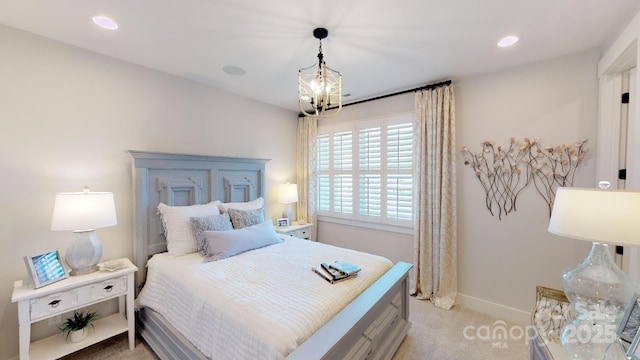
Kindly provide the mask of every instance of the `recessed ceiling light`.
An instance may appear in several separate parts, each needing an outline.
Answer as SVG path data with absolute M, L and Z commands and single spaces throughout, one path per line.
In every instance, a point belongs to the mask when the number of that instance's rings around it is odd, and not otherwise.
M 118 28 L 118 24 L 116 22 L 109 18 L 104 16 L 97 16 L 93 17 L 93 22 L 97 25 L 103 28 L 111 30 L 114 30 Z
M 517 36 L 509 35 L 511 36 L 507 36 L 501 39 L 497 44 L 500 47 L 505 47 L 510 46 L 514 44 L 519 40 Z
M 223 69 L 224 72 L 231 75 L 237 76 L 241 76 L 247 73 L 245 69 L 235 66 L 224 66 Z

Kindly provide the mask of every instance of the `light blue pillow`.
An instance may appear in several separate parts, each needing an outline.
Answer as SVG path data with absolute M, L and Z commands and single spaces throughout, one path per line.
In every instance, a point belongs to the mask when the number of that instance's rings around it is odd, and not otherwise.
M 203 248 L 204 256 L 204 262 L 214 261 L 237 255 L 247 251 L 264 247 L 282 242 L 276 233 L 270 221 L 265 221 L 259 224 L 245 227 L 240 229 L 221 231 L 204 231 L 202 235 L 204 239 L 204 244 Z
M 205 231 L 219 231 L 232 230 L 233 228 L 230 218 L 228 213 L 225 213 L 217 215 L 212 215 L 201 217 L 191 217 L 190 219 L 193 229 L 193 231 L 198 243 L 198 250 L 202 256 L 204 254 L 203 249 L 205 240 L 202 234 Z

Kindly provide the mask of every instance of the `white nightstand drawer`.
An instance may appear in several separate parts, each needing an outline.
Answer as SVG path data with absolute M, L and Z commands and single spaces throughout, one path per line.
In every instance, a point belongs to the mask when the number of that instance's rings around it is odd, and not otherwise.
M 93 301 L 125 293 L 127 289 L 127 282 L 126 276 L 110 279 L 96 284 L 90 285 L 91 289 L 91 296 L 90 301 Z
M 293 231 L 291 234 L 291 235 L 296 237 L 305 239 L 309 239 L 309 233 L 308 229 L 299 229 L 301 230 Z
M 275 229 L 278 234 L 289 236 L 296 237 L 304 239 L 311 240 L 312 224 L 307 223 L 301 225 L 297 224 L 286 227 L 279 227 Z
M 298 229 L 300 230 L 295 230 L 285 231 L 287 232 L 281 231 L 280 233 L 287 236 L 296 237 L 309 240 L 310 236 L 310 232 L 306 229 Z
M 97 301 L 125 293 L 127 289 L 126 275 L 118 278 L 103 281 L 93 284 L 83 286 L 75 289 L 46 296 L 30 300 L 31 310 L 31 320 L 36 320 L 48 316 L 63 312 L 80 304 L 85 304 Z
M 72 308 L 78 304 L 77 289 L 64 292 L 58 293 L 30 300 L 30 305 L 31 309 L 30 314 L 31 320 L 36 320 L 43 317 L 63 312 L 68 309 Z

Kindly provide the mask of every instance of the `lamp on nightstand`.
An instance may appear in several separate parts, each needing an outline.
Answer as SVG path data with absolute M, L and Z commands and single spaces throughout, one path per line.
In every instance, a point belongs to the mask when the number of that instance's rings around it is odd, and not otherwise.
M 558 188 L 556 194 L 548 231 L 555 234 L 576 239 L 592 242 L 592 248 L 586 259 L 575 268 L 567 271 L 562 276 L 563 289 L 575 312 L 575 316 L 565 325 L 560 336 L 563 347 L 574 359 L 603 359 L 608 345 L 616 339 L 616 330 L 634 293 L 639 291 L 638 286 L 615 264 L 608 245 L 640 246 L 640 192 L 634 191 L 574 188 Z
M 51 231 L 73 231 L 76 238 L 65 254 L 66 263 L 71 269 L 70 275 L 80 275 L 90 273 L 98 269 L 97 264 L 102 256 L 102 246 L 94 229 L 112 226 L 117 224 L 113 194 L 109 192 L 90 192 L 86 186 L 83 192 L 61 193 L 56 195 L 51 225 Z
M 283 218 L 288 218 L 291 225 L 292 215 L 292 208 L 291 204 L 298 202 L 298 195 L 297 184 L 288 184 L 281 184 L 279 188 L 279 195 L 278 202 L 286 205 L 282 215 Z

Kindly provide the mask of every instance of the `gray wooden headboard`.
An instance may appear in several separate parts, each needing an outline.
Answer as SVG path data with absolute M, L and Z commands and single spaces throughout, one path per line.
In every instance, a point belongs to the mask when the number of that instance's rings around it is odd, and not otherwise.
M 132 176 L 134 200 L 134 261 L 139 270 L 136 274 L 136 290 L 139 291 L 146 277 L 146 261 L 154 254 L 167 251 L 166 242 L 157 209 L 159 203 L 175 206 L 182 206 L 207 203 L 214 200 L 225 202 L 243 202 L 265 196 L 265 165 L 268 159 L 239 158 L 164 153 L 129 150 L 128 152 L 132 157 Z

